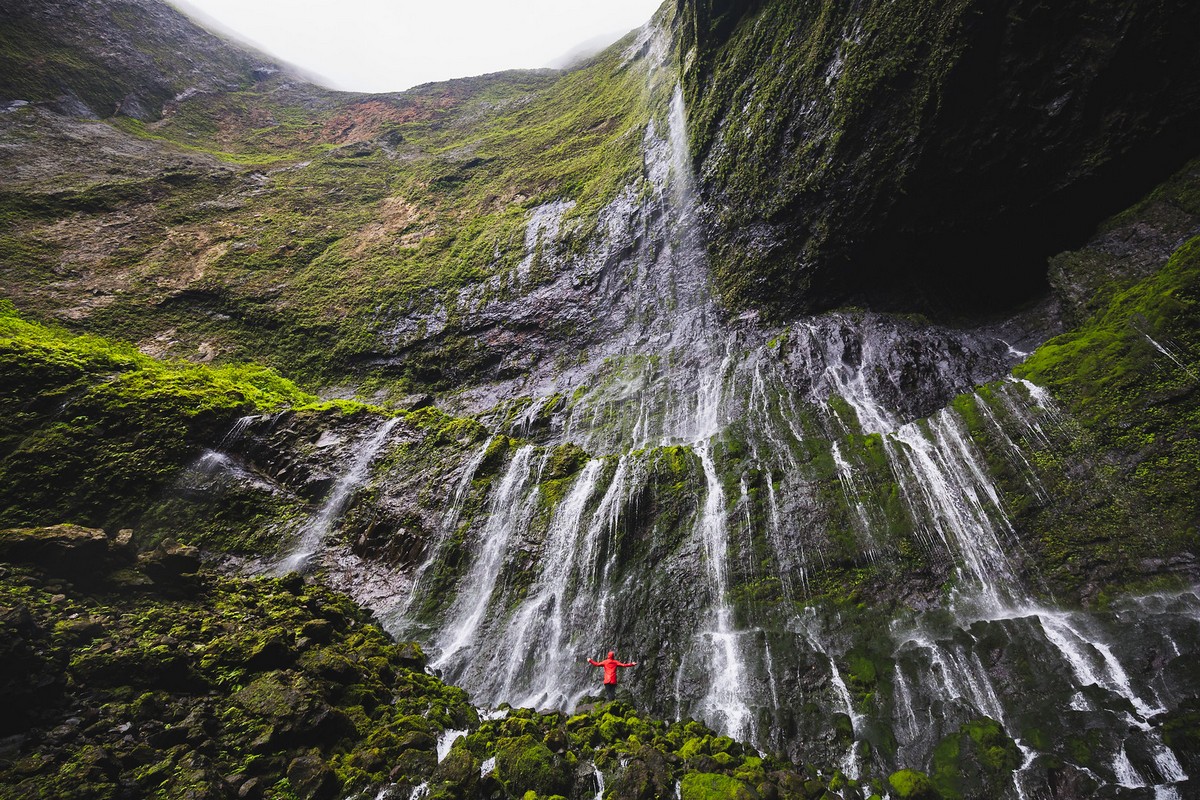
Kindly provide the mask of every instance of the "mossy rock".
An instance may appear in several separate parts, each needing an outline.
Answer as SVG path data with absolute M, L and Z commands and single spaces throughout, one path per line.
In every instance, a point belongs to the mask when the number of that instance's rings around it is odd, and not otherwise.
M 578 472 L 589 459 L 588 453 L 577 445 L 570 443 L 565 443 L 555 448 L 543 476 L 549 480 L 554 480 L 568 477 Z
M 602 737 L 605 742 L 612 743 L 625 738 L 630 732 L 625 720 L 610 713 L 605 713 L 601 719 L 598 728 Z
M 528 733 L 516 738 L 503 738 L 497 741 L 495 751 L 497 776 L 512 796 L 518 796 L 527 791 L 535 791 L 538 795 L 568 794 L 571 787 L 570 773 L 562 759 L 558 757 L 544 744 Z
M 941 795 L 948 798 L 997 795 L 1010 781 L 1010 775 L 1022 762 L 1020 751 L 998 722 L 989 718 L 981 718 L 964 723 L 958 732 L 944 738 L 936 747 L 933 754 L 932 781 Z
M 682 759 L 687 760 L 700 755 L 707 755 L 709 751 L 708 747 L 710 738 L 706 736 L 699 736 L 687 739 L 677 751 L 677 755 Z
M 941 800 L 941 796 L 936 790 L 929 776 L 919 771 L 908 769 L 904 769 L 893 773 L 888 778 L 888 782 L 896 796 L 901 800 Z
M 716 773 L 690 772 L 683 777 L 680 786 L 680 800 L 759 800 L 759 795 L 752 787 L 739 779 Z

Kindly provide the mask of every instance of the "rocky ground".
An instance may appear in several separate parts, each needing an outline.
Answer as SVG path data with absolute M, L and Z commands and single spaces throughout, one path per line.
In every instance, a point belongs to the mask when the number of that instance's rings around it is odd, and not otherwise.
M 504 708 L 481 715 L 464 692 L 431 676 L 419 646 L 392 642 L 366 612 L 343 596 L 294 575 L 279 580 L 223 576 L 203 567 L 197 550 L 168 541 L 139 554 L 131 530 L 110 537 L 100 530 L 64 525 L 49 528 L 0 530 L 0 700 L 6 709 L 0 734 L 0 785 L 6 798 L 261 798 L 331 800 L 338 797 L 406 797 L 421 785 L 429 798 L 593 797 L 601 787 L 614 800 L 680 795 L 686 800 L 865 797 L 872 792 L 860 783 L 760 754 L 691 720 L 669 723 L 645 717 L 626 702 L 587 702 L 573 714 Z M 892 779 L 900 796 L 922 796 L 902 788 L 928 781 L 906 772 Z

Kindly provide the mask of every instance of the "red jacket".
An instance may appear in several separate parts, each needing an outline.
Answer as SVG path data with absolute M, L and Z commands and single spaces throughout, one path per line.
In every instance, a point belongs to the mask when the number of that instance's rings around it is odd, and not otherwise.
M 595 661 L 590 658 L 588 660 L 592 666 L 604 668 L 604 685 L 617 684 L 617 668 L 636 666 L 637 662 L 624 663 L 615 659 L 615 653 L 610 651 L 607 657 L 604 661 L 600 662 Z

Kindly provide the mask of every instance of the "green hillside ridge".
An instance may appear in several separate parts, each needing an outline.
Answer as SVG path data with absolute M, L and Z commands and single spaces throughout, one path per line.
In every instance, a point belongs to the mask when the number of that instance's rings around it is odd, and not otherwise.
M 389 353 L 388 330 L 405 315 L 445 308 L 447 332 L 429 341 L 418 340 L 406 366 L 383 371 L 388 382 L 446 387 L 479 369 L 474 333 L 458 331 L 460 291 L 511 271 L 523 257 L 529 211 L 552 200 L 575 203 L 562 220 L 562 248 L 582 251 L 594 237 L 599 213 L 624 187 L 638 183 L 642 140 L 652 100 L 642 53 L 627 58 L 628 37 L 583 65 L 562 73 L 511 72 L 420 87 L 402 94 L 370 95 L 332 92 L 300 82 L 285 72 L 235 85 L 182 93 L 164 103 L 161 120 L 114 116 L 81 132 L 82 122 L 49 114 L 36 104 L 11 111 L 0 121 L 6 135 L 29 149 L 43 149 L 48 165 L 0 186 L 0 283 L 26 313 L 88 331 L 130 340 L 161 354 L 271 364 L 313 387 L 371 376 L 377 355 Z M 100 124 L 108 147 L 139 151 L 140 162 L 111 169 L 88 152 Z M 22 73 L 57 75 L 59 68 L 20 48 L 12 57 Z M 503 279 L 474 303 L 508 291 Z M 554 277 L 534 268 L 535 283 Z
M 140 353 L 134 346 L 88 335 L 75 335 L 20 318 L 10 303 L 0 304 L 0 370 L 6 390 L 0 398 L 0 483 L 3 487 L 0 517 L 6 525 L 68 520 L 95 525 L 125 525 L 138 516 L 185 465 L 198 456 L 203 445 L 217 440 L 239 415 L 291 407 L 317 406 L 319 401 L 270 369 L 254 365 L 216 366 L 163 362 Z

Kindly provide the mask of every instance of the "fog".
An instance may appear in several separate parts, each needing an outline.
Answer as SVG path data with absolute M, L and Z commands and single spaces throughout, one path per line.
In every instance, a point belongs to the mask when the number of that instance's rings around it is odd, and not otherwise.
M 172 0 L 176 6 L 212 28 L 231 33 L 270 54 L 305 70 L 330 88 L 360 91 L 398 91 L 423 83 L 517 68 L 561 67 L 568 59 L 598 50 L 648 21 L 662 0 L 462 0 L 411 1 L 400 0 Z

